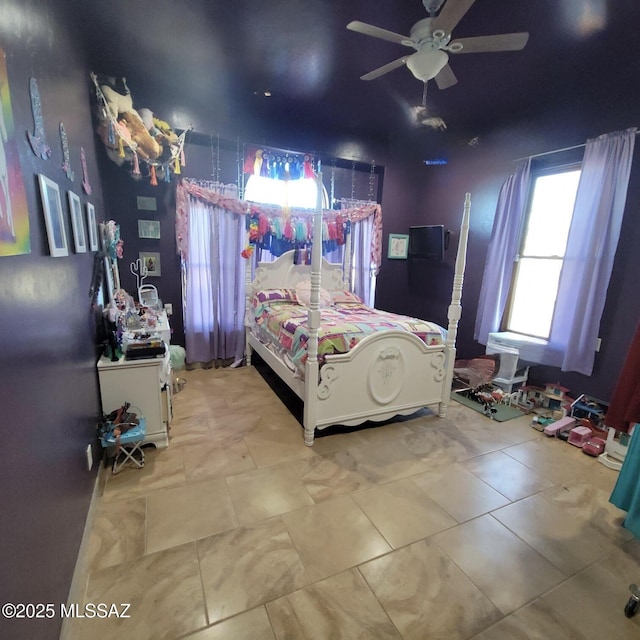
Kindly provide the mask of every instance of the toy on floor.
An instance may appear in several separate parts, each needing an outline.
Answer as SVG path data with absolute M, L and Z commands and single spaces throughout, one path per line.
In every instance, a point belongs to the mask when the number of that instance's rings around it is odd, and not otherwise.
M 581 448 L 586 444 L 586 443 L 592 436 L 592 431 L 589 427 L 583 426 L 578 426 L 571 429 L 569 436 L 568 443 Z
M 570 431 L 576 424 L 575 418 L 568 417 L 564 417 L 559 420 L 554 421 L 548 424 L 544 427 L 544 431 L 545 435 L 550 436 L 554 436 L 558 437 L 560 433 L 566 431 Z
M 493 388 L 491 384 L 483 384 L 475 388 L 466 390 L 463 394 L 467 397 L 483 406 L 483 411 L 484 415 L 492 419 L 497 412 L 496 404 L 501 402 L 505 394 L 504 390 L 497 388 Z
M 636 613 L 640 605 L 640 589 L 636 584 L 631 584 L 629 588 L 632 594 L 624 609 L 625 615 L 628 618 L 632 618 Z

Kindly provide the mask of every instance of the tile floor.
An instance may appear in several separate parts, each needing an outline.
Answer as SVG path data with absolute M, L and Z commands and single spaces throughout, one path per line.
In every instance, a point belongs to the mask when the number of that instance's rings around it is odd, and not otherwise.
M 85 602 L 130 603 L 130 619 L 76 620 L 70 631 L 74 639 L 304 640 L 338 638 L 602 640 L 640 639 L 640 615 L 628 620 L 624 615 L 629 583 L 640 581 L 640 543 L 621 527 L 624 514 L 607 502 L 617 474 L 563 441 L 548 438 L 530 427 L 529 417 L 498 424 L 454 402 L 445 420 L 421 411 L 417 416 L 369 429 L 317 438 L 313 448 L 304 446 L 301 427 L 254 367 L 186 372 L 187 385 L 175 397 L 170 446 L 164 450 L 148 450 L 144 469 L 126 469 L 117 477 L 103 469 L 95 519 L 90 535 Z

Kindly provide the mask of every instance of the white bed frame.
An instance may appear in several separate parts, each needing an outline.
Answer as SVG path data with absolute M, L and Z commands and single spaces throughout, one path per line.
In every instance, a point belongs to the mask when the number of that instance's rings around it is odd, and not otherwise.
M 448 330 L 445 345 L 429 346 L 412 334 L 395 330 L 383 331 L 366 337 L 347 353 L 326 356 L 324 365 L 319 369 L 317 354 L 320 313 L 318 302 L 320 282 L 325 290 L 345 289 L 341 265 L 330 264 L 321 257 L 320 243 L 314 243 L 311 267 L 293 264 L 293 250 L 270 263 L 259 263 L 252 283 L 247 286 L 247 305 L 253 292 L 274 288 L 294 288 L 302 279 L 311 277 L 311 299 L 309 311 L 309 330 L 308 355 L 303 379 L 294 372 L 247 327 L 246 342 L 246 363 L 250 366 L 252 351 L 256 351 L 270 367 L 304 402 L 304 441 L 309 446 L 313 445 L 315 430 L 335 425 L 353 426 L 368 421 L 383 421 L 398 415 L 408 415 L 424 407 L 435 407 L 439 416 L 444 417 L 449 403 L 456 350 L 455 345 L 459 320 L 461 316 L 461 300 L 469 225 L 470 196 L 467 192 L 465 201 L 454 274 L 451 301 L 448 311 Z M 314 236 L 321 236 L 321 211 L 319 206 L 314 217 Z

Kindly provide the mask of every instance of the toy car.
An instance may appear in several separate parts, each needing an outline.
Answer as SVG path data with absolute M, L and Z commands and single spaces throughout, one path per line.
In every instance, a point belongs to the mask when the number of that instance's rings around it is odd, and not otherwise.
M 589 455 L 596 457 L 604 452 L 605 448 L 606 441 L 600 437 L 594 436 L 589 439 L 582 447 L 583 452 Z

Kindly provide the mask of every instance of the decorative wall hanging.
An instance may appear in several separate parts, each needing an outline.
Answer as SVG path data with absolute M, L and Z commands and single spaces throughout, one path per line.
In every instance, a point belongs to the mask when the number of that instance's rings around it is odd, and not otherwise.
M 147 108 L 137 109 L 133 107 L 133 100 L 125 78 L 116 79 L 91 73 L 91 78 L 94 84 L 98 101 L 98 133 L 104 144 L 109 158 L 118 165 L 129 164 L 131 174 L 134 179 L 141 179 L 143 170 L 151 185 L 157 185 L 159 180 L 170 182 L 172 174 L 181 175 L 181 167 L 185 166 L 184 143 L 188 129 L 178 136 L 168 123 L 155 117 L 152 111 Z
M 91 195 L 92 191 L 92 188 L 89 182 L 88 175 L 85 152 L 83 147 L 81 147 L 80 150 L 82 170 L 83 177 L 82 178 L 82 186 L 84 190 L 87 195 Z
M 61 142 L 62 149 L 63 153 L 63 161 L 62 168 L 65 174 L 70 181 L 73 182 L 75 177 L 74 172 L 71 167 L 70 160 L 70 154 L 67 135 L 63 122 L 59 122 L 59 131 Z
M 302 178 L 314 179 L 315 175 L 313 166 L 314 158 L 312 154 L 287 151 L 264 147 L 266 148 L 250 148 L 246 150 L 243 170 L 245 174 L 258 175 L 279 180 L 297 180 Z
M 27 254 L 31 252 L 27 199 L 19 161 L 18 148 L 15 136 L 15 128 L 12 111 L 4 51 L 0 50 L 0 256 Z
M 409 236 L 405 234 L 389 234 L 388 255 L 388 259 L 407 259 L 408 255 Z
M 157 277 L 161 276 L 161 270 L 160 253 L 156 252 L 140 252 L 138 257 L 146 270 L 146 275 L 150 277 Z
M 49 245 L 50 253 L 52 257 L 63 257 L 68 255 L 68 247 L 64 220 L 59 188 L 57 184 L 50 179 L 39 173 L 38 178 Z
M 136 201 L 137 210 L 153 211 L 157 211 L 157 200 L 155 197 L 141 196 L 137 196 Z
M 160 222 L 156 220 L 138 220 L 138 234 L 139 238 L 156 239 L 160 239 Z
M 81 202 L 79 196 L 72 191 L 68 191 L 68 198 L 74 241 L 75 253 L 86 253 L 87 249 L 86 237 Z
M 98 251 L 98 234 L 96 221 L 95 214 L 95 208 L 93 204 L 87 202 L 86 209 L 87 227 L 89 239 L 89 247 L 90 251 Z
M 34 122 L 34 134 L 27 132 L 28 138 L 33 152 L 37 156 L 45 160 L 49 158 L 51 154 L 51 150 L 46 142 L 41 103 L 39 91 L 36 79 L 32 76 L 29 87 L 32 111 Z
M 123 255 L 123 247 L 124 243 L 120 234 L 120 227 L 114 220 L 110 220 L 100 225 L 103 242 L 103 248 L 111 260 L 122 259 Z

